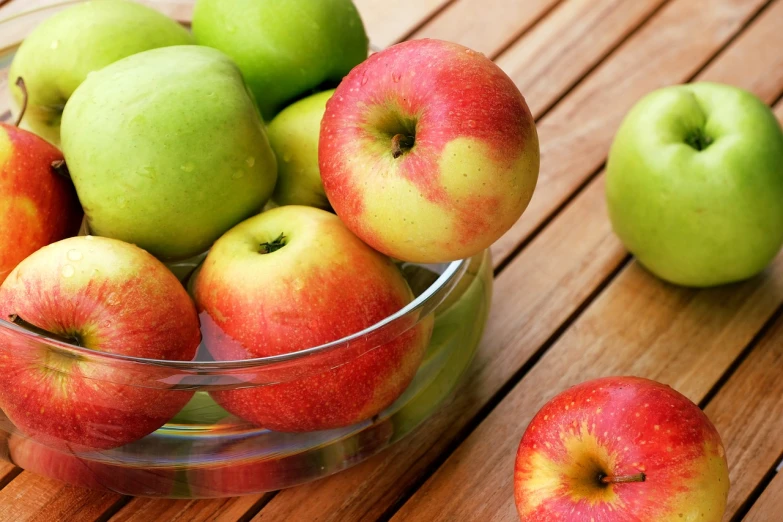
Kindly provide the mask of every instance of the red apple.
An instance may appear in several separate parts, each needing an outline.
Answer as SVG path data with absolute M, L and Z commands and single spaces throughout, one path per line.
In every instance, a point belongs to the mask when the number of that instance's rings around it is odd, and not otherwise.
M 9 440 L 10 459 L 16 465 L 30 472 L 67 483 L 71 485 L 135 496 L 163 496 L 171 494 L 176 477 L 176 470 L 169 468 L 139 467 L 130 467 L 109 464 L 105 462 L 83 458 L 68 449 L 55 449 L 21 436 L 13 435 Z
M 426 39 L 403 42 L 371 56 L 347 75 L 329 100 L 322 121 L 319 148 L 319 166 L 326 194 L 333 208 L 351 230 L 372 247 L 392 257 L 413 262 L 442 262 L 471 257 L 489 246 L 516 222 L 532 197 L 539 170 L 539 145 L 534 121 L 524 99 L 512 80 L 486 56 L 459 45 L 439 40 Z
M 153 359 L 191 360 L 200 342 L 199 322 L 193 303 L 175 276 L 160 262 L 144 250 L 118 240 L 88 236 L 62 240 L 40 249 L 17 266 L 0 287 L 0 318 L 11 318 L 28 329 L 42 331 L 65 342 L 104 353 Z M 159 428 L 188 402 L 194 392 L 171 390 L 166 369 L 131 362 L 92 357 L 84 350 L 73 350 L 62 344 L 59 348 L 12 331 L 7 327 L 0 327 L 0 406 L 18 429 L 46 444 L 79 448 L 105 449 L 119 446 L 138 439 Z
M 392 261 L 368 247 L 345 227 L 338 217 L 326 211 L 302 206 L 284 206 L 265 212 L 234 227 L 215 243 L 195 279 L 194 292 L 204 327 L 204 342 L 217 361 L 282 355 L 331 342 L 360 331 L 401 310 L 414 298 L 405 280 Z M 212 392 L 212 396 L 224 409 L 245 420 L 273 430 L 292 432 L 320 430 L 349 425 L 370 418 L 391 404 L 404 390 L 416 373 L 431 334 L 432 321 L 429 317 L 415 326 L 409 321 L 408 330 L 378 346 L 378 337 L 362 338 L 344 348 L 335 349 L 306 370 L 296 364 L 262 378 L 271 385 Z
M 668 386 L 645 379 L 633 377 L 611 377 L 584 382 L 556 396 L 539 411 L 529 425 L 518 448 L 514 480 L 516 506 L 522 522 L 548 521 L 578 522 L 589 521 L 679 522 L 683 521 L 720 522 L 725 509 L 729 485 L 728 471 L 724 448 L 718 433 L 704 413 L 688 399 Z
M 76 235 L 82 218 L 82 211 L 74 188 L 69 180 L 55 173 L 51 163 L 64 159 L 61 152 L 48 142 L 29 132 L 7 124 L 0 123 L 0 284 L 14 267 L 25 258 L 43 246 L 67 237 Z

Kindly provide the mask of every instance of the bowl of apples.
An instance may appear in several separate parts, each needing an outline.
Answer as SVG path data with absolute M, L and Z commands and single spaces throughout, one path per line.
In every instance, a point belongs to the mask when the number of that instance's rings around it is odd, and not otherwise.
M 27 470 L 77 485 L 139 496 L 197 498 L 243 495 L 281 489 L 330 475 L 372 456 L 412 432 L 449 399 L 474 356 L 488 315 L 492 286 L 491 244 L 517 221 L 530 200 L 538 176 L 539 154 L 535 125 L 522 95 L 499 68 L 480 54 L 449 42 L 423 39 L 372 52 L 360 17 L 351 0 L 300 3 L 230 0 L 164 1 L 97 0 L 64 2 L 0 19 L 0 390 L 0 432 L 7 460 Z

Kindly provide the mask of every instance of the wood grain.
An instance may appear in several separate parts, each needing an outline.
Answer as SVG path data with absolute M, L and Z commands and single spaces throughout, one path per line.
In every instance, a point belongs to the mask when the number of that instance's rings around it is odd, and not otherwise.
M 770 469 L 778 465 L 783 455 L 783 390 L 783 318 L 780 318 L 706 408 L 705 412 L 713 420 L 724 442 L 729 464 L 731 486 L 728 499 L 727 514 L 733 515 Z M 783 514 L 782 506 L 778 506 L 778 515 Z
M 612 138 L 624 115 L 639 98 L 655 88 L 684 81 L 696 73 L 706 60 L 748 21 L 767 0 L 675 0 L 667 4 L 607 60 L 583 81 L 538 124 L 542 155 L 539 182 L 531 202 L 524 215 L 492 248 L 495 263 L 503 263 L 524 239 L 561 206 L 603 163 Z
M 457 0 L 446 8 L 434 19 L 415 32 L 411 38 L 435 38 L 454 41 L 490 56 L 494 56 L 542 17 L 562 0 L 530 0 L 510 2 L 506 0 Z M 453 37 L 459 35 L 458 39 Z
M 432 16 L 453 0 L 397 0 L 393 2 L 386 0 L 354 0 L 362 18 L 373 45 L 383 48 L 391 45 L 406 37 L 418 24 Z
M 85 489 L 71 486 L 30 473 L 25 472 L 14 479 L 0 491 L 0 521 L 18 522 L 87 521 L 97 520 L 108 510 L 112 509 L 123 498 L 117 495 L 98 493 Z
M 750 511 L 744 519 L 745 522 L 767 522 L 779 519 L 783 510 L 783 473 L 778 472 L 772 481 L 763 492 L 759 499 L 755 502 Z
M 625 0 L 571 0 L 559 4 L 548 17 L 540 22 L 499 56 L 495 61 L 515 82 L 525 97 L 533 114 L 537 118 L 557 101 L 561 95 L 565 92 L 630 34 L 667 0 L 646 0 L 629 2 Z
M 251 510 L 264 501 L 270 495 L 248 496 L 233 499 L 229 498 L 204 500 L 166 500 L 142 498 L 137 498 L 117 512 L 109 521 L 113 522 L 146 522 L 154 520 L 162 520 L 174 522 L 202 522 L 235 521 L 241 519 Z

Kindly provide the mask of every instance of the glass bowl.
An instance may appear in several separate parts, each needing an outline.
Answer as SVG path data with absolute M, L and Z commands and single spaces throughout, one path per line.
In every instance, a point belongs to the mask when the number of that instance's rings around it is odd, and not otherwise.
M 1 454 L 11 462 L 30 471 L 73 484 L 130 495 L 177 498 L 205 498 L 242 495 L 282 489 L 330 475 L 370 457 L 409 434 L 447 400 L 473 358 L 487 318 L 492 288 L 492 264 L 488 250 L 472 258 L 440 265 L 400 264 L 401 269 L 417 297 L 408 306 L 365 330 L 331 343 L 284 355 L 239 361 L 212 361 L 202 345 L 194 361 L 176 362 L 144 359 L 106 354 L 70 345 L 0 319 L 0 371 L 4 357 L 22 358 L 26 364 L 65 374 L 62 359 L 78 360 L 84 374 L 90 373 L 95 390 L 155 400 L 169 400 L 186 406 L 162 427 L 137 441 L 110 449 L 83 448 L 57 440 L 30 437 L 20 430 L 0 411 L 0 438 L 3 442 Z M 433 333 L 422 362 L 412 382 L 391 406 L 371 419 L 345 428 L 303 433 L 280 433 L 254 426 L 226 412 L 211 399 L 209 391 L 278 384 L 304 378 L 346 364 L 392 340 L 431 315 L 434 319 Z M 13 116 L 8 87 L 8 70 L 16 48 L 24 37 L 45 18 L 77 1 L 69 1 L 45 8 L 16 13 L 0 22 L 0 121 L 10 122 Z M 145 2 L 186 24 L 192 7 L 188 1 Z M 169 266 L 184 282 L 203 255 L 194 260 Z M 100 401 L 101 394 L 89 397 L 72 397 L 81 408 L 90 409 Z M 35 390 L 34 385 L 18 392 L 19 400 Z

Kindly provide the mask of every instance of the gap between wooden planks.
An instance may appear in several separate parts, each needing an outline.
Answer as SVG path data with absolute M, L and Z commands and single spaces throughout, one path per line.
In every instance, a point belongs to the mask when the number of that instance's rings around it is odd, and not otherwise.
M 354 469 L 325 481 L 280 493 L 258 514 L 261 520 L 305 519 L 320 520 L 354 520 L 373 519 L 384 513 L 418 478 L 443 450 L 448 451 L 449 441 L 460 438 L 459 433 L 480 408 L 547 339 L 581 302 L 623 258 L 623 253 L 610 231 L 604 215 L 602 188 L 595 183 L 530 244 L 499 277 L 493 315 L 484 344 L 482 355 L 471 371 L 469 381 L 452 404 L 426 425 L 422 431 L 379 457 Z M 726 26 L 736 30 L 760 7 L 761 2 L 743 12 L 736 3 L 724 4 L 721 14 L 711 20 L 703 16 L 684 17 L 684 13 L 697 14 L 704 6 L 690 6 L 681 1 L 668 12 L 661 11 L 661 18 L 654 18 L 648 31 L 635 35 L 621 51 L 626 51 L 623 63 L 641 62 L 637 67 L 648 67 L 658 75 L 653 80 L 644 74 L 634 74 L 637 84 L 630 86 L 626 83 L 622 87 L 645 92 L 645 83 L 670 83 L 687 79 L 687 72 L 697 70 L 709 57 L 709 49 L 703 49 L 697 64 L 681 63 L 667 55 L 659 61 L 643 52 L 647 40 L 656 38 L 657 31 L 668 29 L 667 35 L 679 34 L 685 42 L 698 25 L 701 36 L 700 41 L 710 41 L 714 53 L 728 38 Z M 734 45 L 716 64 L 718 71 L 721 60 L 748 61 L 747 53 L 758 53 L 755 49 Z M 623 112 L 636 98 L 622 99 L 622 89 L 613 89 L 615 101 Z M 710 28 L 724 36 L 723 42 L 709 32 Z M 729 11 L 736 18 L 726 17 Z M 613 56 L 607 66 L 617 59 Z M 612 111 L 612 103 L 605 108 Z

